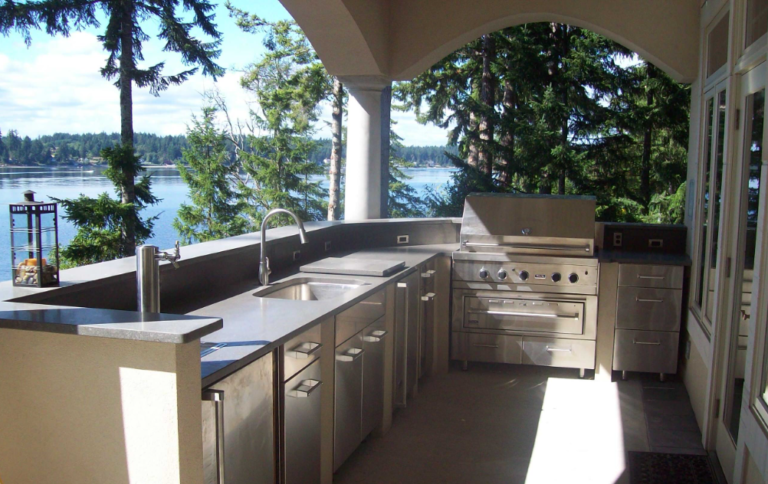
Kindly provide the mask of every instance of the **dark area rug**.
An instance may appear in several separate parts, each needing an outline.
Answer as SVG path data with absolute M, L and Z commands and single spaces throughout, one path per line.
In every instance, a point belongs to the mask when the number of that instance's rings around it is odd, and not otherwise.
M 628 452 L 628 465 L 631 484 L 718 484 L 715 469 L 707 455 L 695 455 L 673 454 L 646 452 Z

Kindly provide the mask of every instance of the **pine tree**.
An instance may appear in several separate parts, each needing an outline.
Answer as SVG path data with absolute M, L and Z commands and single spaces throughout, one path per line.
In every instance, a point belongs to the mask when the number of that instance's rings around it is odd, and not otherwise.
M 215 126 L 216 107 L 205 107 L 201 118 L 193 117 L 192 126 L 186 131 L 190 147 L 182 152 L 187 166 L 179 164 L 178 169 L 182 179 L 189 187 L 191 204 L 182 203 L 173 224 L 185 244 L 214 240 L 244 233 L 247 226 L 246 220 L 239 215 L 243 208 L 234 191 L 232 173 L 238 167 L 229 163 L 225 134 Z
M 410 177 L 403 172 L 404 169 L 413 167 L 413 163 L 406 161 L 400 154 L 403 147 L 401 138 L 392 128 L 396 125 L 396 121 L 391 118 L 390 125 L 389 173 L 388 192 L 388 218 L 415 218 L 426 217 L 428 213 L 427 205 L 418 195 L 415 189 L 407 183 Z
M 0 6 L 0 34 L 7 35 L 13 31 L 21 33 L 27 45 L 31 45 L 31 30 L 44 28 L 48 34 L 68 36 L 73 28 L 78 30 L 90 27 L 98 27 L 97 11 L 101 10 L 108 18 L 104 32 L 98 38 L 109 55 L 101 73 L 103 77 L 114 82 L 120 91 L 121 131 L 120 143 L 127 149 L 133 149 L 134 137 L 132 95 L 133 86 L 148 88 L 154 96 L 173 85 L 181 84 L 197 71 L 197 66 L 169 76 L 163 75 L 163 62 L 142 69 L 137 65 L 143 58 L 142 46 L 150 38 L 140 24 L 151 19 L 159 24 L 158 38 L 165 42 L 164 51 L 180 53 L 184 64 L 201 66 L 205 75 L 218 76 L 224 71 L 214 61 L 219 55 L 220 33 L 213 22 L 215 5 L 207 0 L 159 0 L 149 3 L 136 0 L 30 0 L 20 3 L 8 0 Z M 124 243 L 118 244 L 125 251 L 117 256 L 133 255 L 138 236 L 134 229 L 142 223 L 138 210 L 140 203 L 136 179 L 142 167 L 129 161 L 131 157 L 121 155 L 113 158 L 113 169 L 123 171 L 123 176 L 117 177 L 122 204 L 134 208 L 125 216 L 136 220 L 122 225 Z M 206 43 L 193 36 L 193 29 L 199 29 L 214 40 Z M 176 14 L 179 7 L 192 12 L 192 19 L 185 21 Z M 118 147 L 120 154 L 125 152 Z M 91 222 L 98 224 L 98 219 Z

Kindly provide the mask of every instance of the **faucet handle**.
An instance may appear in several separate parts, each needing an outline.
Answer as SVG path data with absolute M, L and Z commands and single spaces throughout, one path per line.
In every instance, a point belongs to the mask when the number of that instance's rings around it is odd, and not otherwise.
M 171 262 L 174 267 L 178 270 L 179 266 L 176 262 L 181 258 L 180 253 L 180 247 L 178 239 L 175 243 L 174 253 L 164 252 L 160 252 L 157 257 L 161 260 L 165 260 Z

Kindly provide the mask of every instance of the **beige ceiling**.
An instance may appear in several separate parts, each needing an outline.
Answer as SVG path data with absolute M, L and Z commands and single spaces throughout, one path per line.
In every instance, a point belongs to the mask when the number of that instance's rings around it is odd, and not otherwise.
M 486 33 L 518 24 L 543 21 L 555 21 L 588 28 L 615 40 L 630 48 L 681 82 L 692 82 L 698 74 L 699 0 L 280 0 L 304 30 L 330 73 L 341 76 L 373 76 L 396 80 L 406 80 L 418 75 L 444 56 L 468 42 Z

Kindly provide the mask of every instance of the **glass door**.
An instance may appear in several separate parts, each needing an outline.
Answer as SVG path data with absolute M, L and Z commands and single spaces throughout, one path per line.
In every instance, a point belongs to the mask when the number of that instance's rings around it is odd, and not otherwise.
M 750 344 L 749 334 L 750 307 L 752 299 L 752 277 L 755 261 L 756 236 L 758 229 L 758 216 L 761 185 L 760 180 L 764 134 L 766 82 L 765 65 L 761 64 L 744 75 L 741 80 L 740 107 L 740 142 L 734 162 L 733 179 L 731 186 L 734 194 L 731 227 L 728 236 L 730 261 L 732 266 L 730 273 L 732 293 L 726 311 L 722 313 L 725 319 L 724 359 L 725 363 L 721 378 L 720 409 L 716 442 L 719 459 L 727 477 L 733 477 L 736 444 L 739 436 L 740 415 L 744 407 L 743 392 L 746 370 L 746 354 Z

